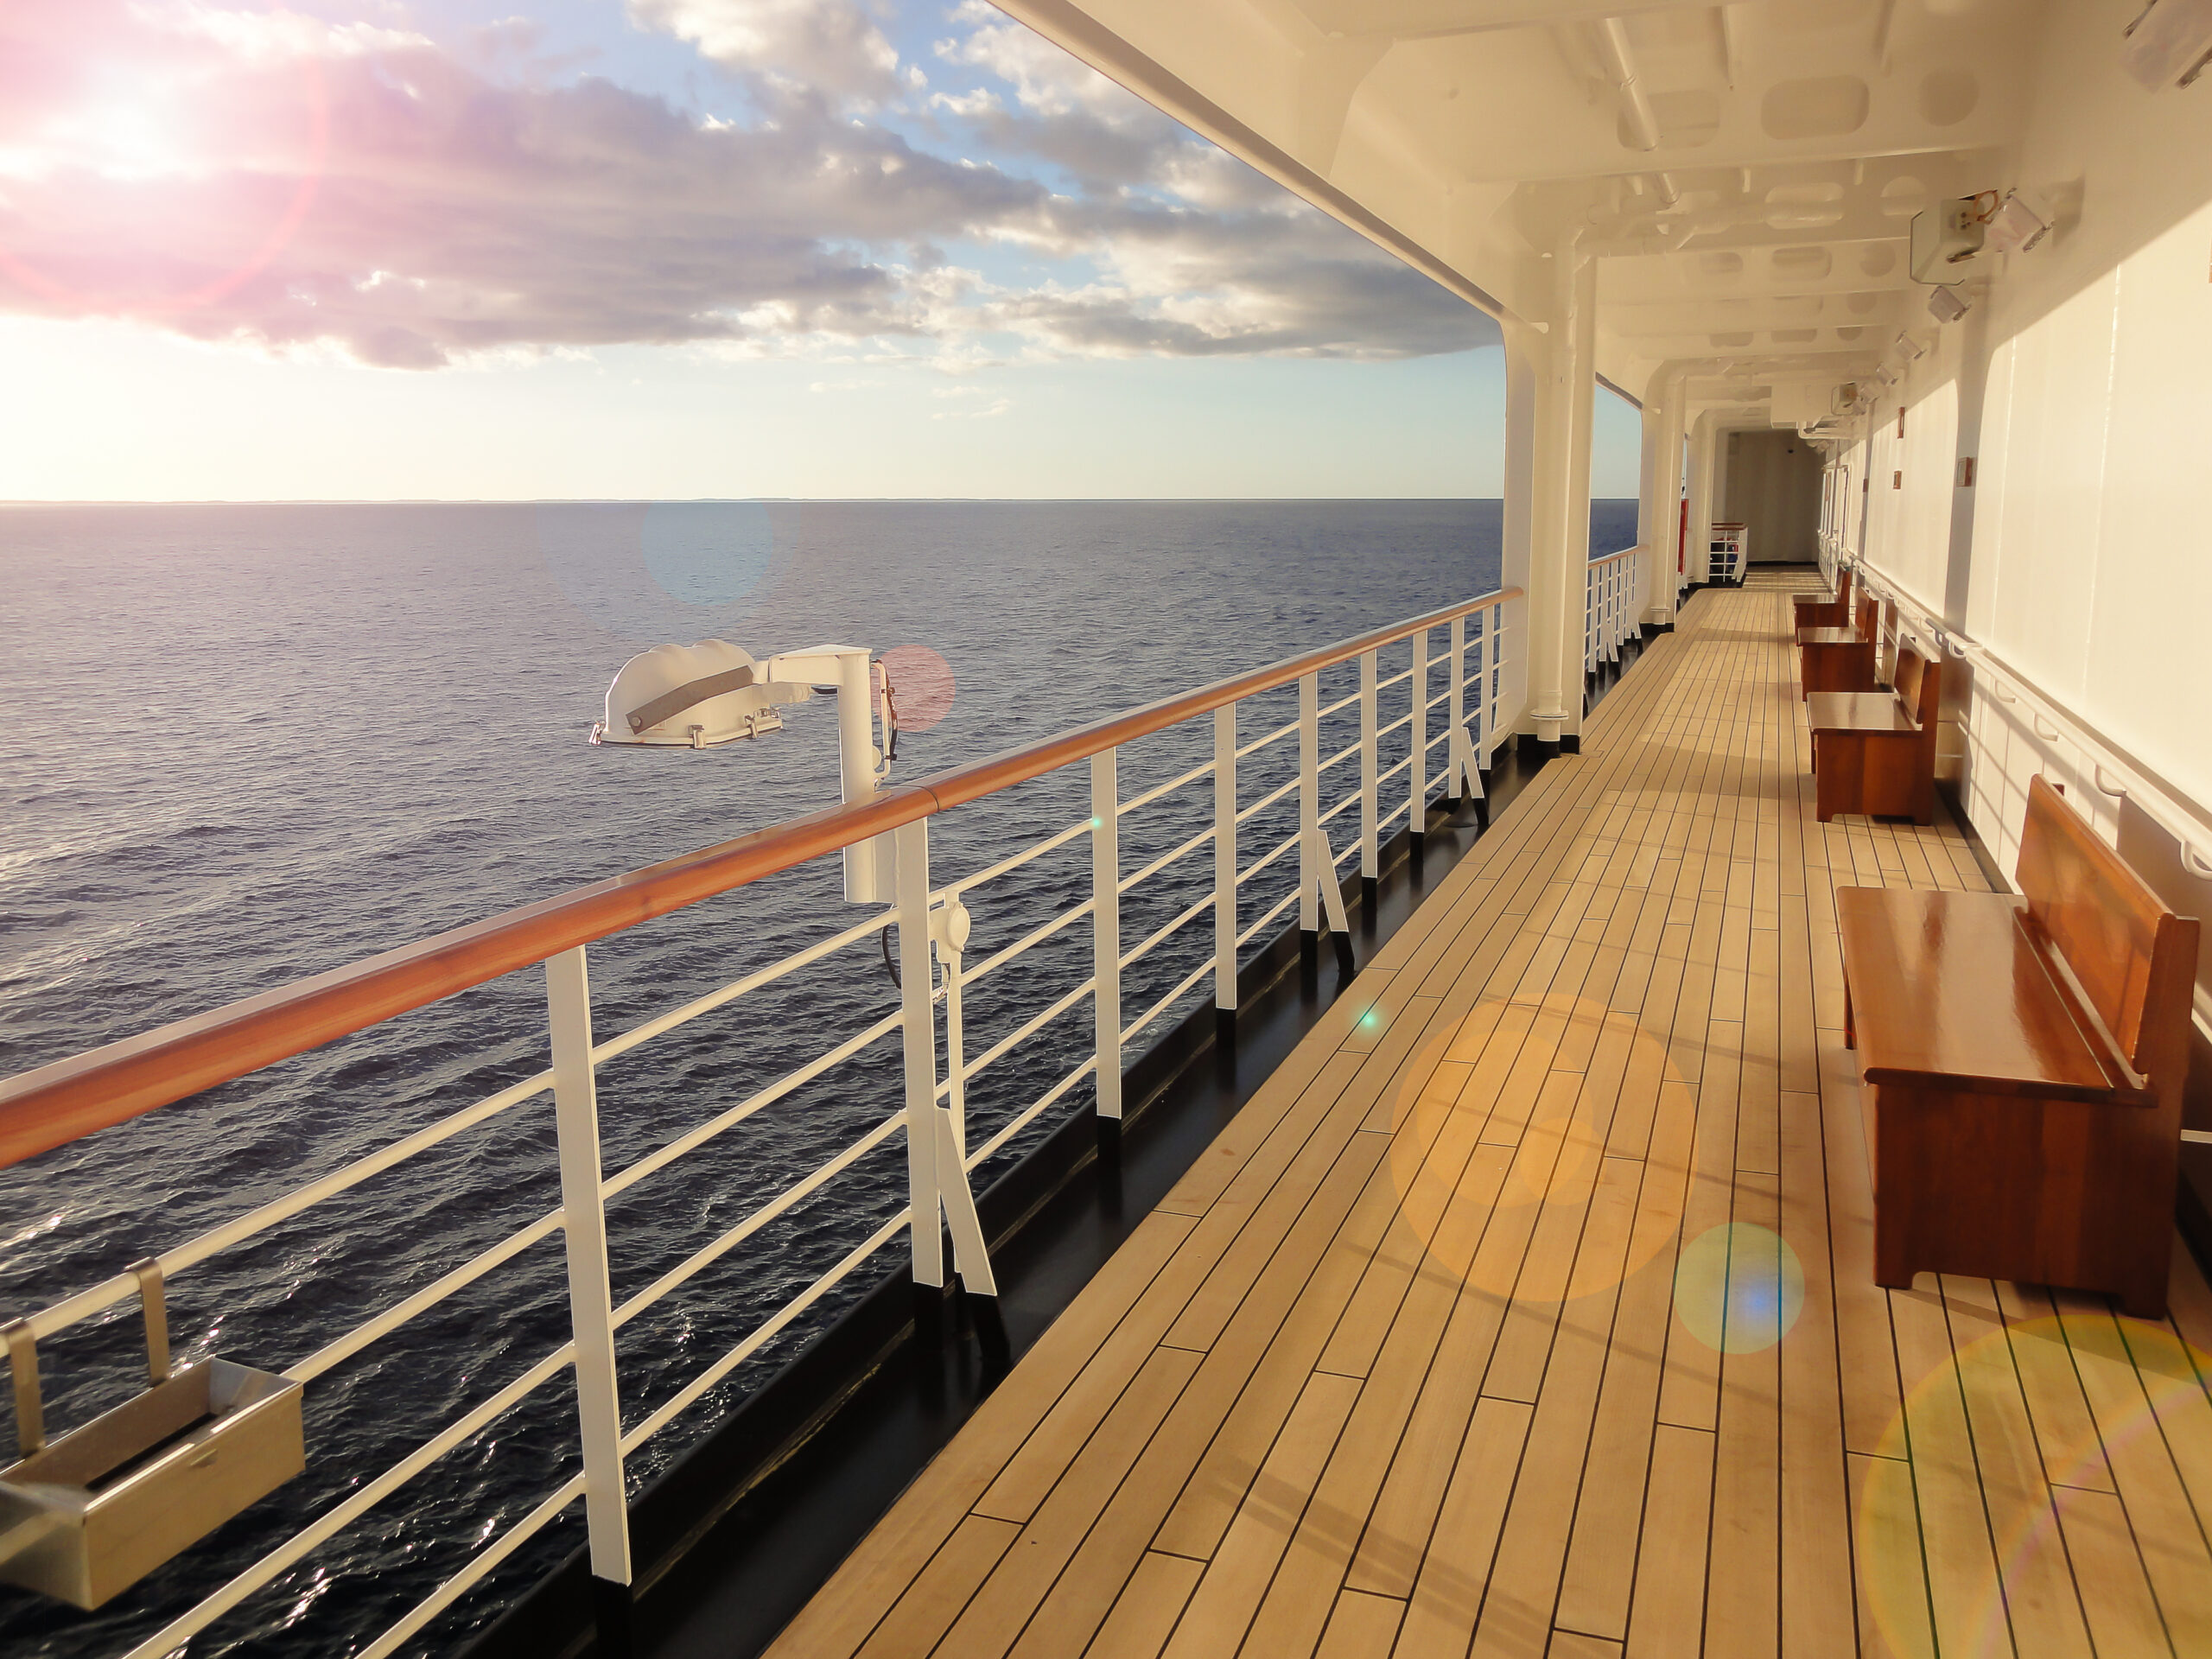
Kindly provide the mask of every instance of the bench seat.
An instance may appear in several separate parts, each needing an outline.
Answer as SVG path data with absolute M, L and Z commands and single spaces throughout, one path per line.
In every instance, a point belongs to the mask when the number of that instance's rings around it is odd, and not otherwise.
M 1834 896 L 1846 991 L 1846 1043 L 1859 1054 L 1874 1200 L 1876 1282 L 1904 1290 L 1920 1271 L 2044 1284 L 2115 1294 L 2128 1314 L 2157 1319 L 2165 1310 L 2198 923 L 2176 916 L 2039 776 L 2031 780 L 2017 870 L 2019 894 L 1839 887 Z
M 1878 605 L 1871 596 L 1862 594 L 1853 613 L 1834 618 L 1833 625 L 1800 626 L 1794 635 L 1801 665 L 1801 697 L 1808 699 L 1819 693 L 1872 693 L 1881 689 L 1877 671 L 1880 632 Z
M 1901 642 L 1897 652 L 1894 691 L 1835 691 L 1814 693 L 1808 699 L 1815 775 L 1816 817 L 1825 823 L 1840 813 L 1908 817 L 1919 824 L 1933 824 L 1936 812 L 1934 779 L 1942 667 Z
M 2024 902 L 2006 894 L 1914 889 L 1839 887 L 1838 921 L 1847 967 L 1847 1044 L 1858 1049 L 1866 1082 L 1922 1085 L 1952 1080 L 1994 1094 L 2090 1100 L 2140 1093 L 2118 1056 L 2088 1028 L 2031 935 Z
M 1910 715 L 1891 691 L 1867 692 L 1820 692 L 1808 698 L 1809 723 L 1815 731 L 1861 732 L 1914 732 L 1918 729 Z

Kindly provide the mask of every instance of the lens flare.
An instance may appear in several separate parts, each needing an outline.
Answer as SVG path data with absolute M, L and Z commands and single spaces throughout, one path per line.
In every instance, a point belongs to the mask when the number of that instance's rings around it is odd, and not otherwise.
M 1556 994 L 1535 1002 L 1485 1001 L 1424 1044 L 1402 1071 L 1388 1106 L 1393 1134 L 1388 1164 L 1400 1200 L 1390 1248 L 1412 1250 L 1427 1270 L 1453 1275 L 1500 1297 L 1529 1294 L 1520 1281 L 1522 1251 L 1480 1249 L 1495 1221 L 1516 1236 L 1555 1206 L 1572 1209 L 1589 1205 L 1613 1133 L 1635 1141 L 1634 1156 L 1644 1153 L 1643 1138 L 1627 1128 L 1630 1118 L 1644 1122 L 1662 1087 L 1675 1077 L 1663 1043 L 1626 1015 L 1594 1001 Z M 1596 1262 L 1578 1256 L 1562 1287 L 1567 1300 L 1611 1289 L 1649 1262 L 1672 1239 L 1685 1189 L 1678 1170 L 1646 1185 L 1626 1256 Z M 1573 1046 L 1590 1058 L 1588 1073 L 1550 1072 L 1566 1081 L 1525 1099 L 1510 1073 L 1523 1043 Z
M 1977 1321 L 1995 1327 L 1955 1348 L 1949 1360 L 1913 1382 L 1855 1484 L 1853 1527 L 1860 1598 L 1891 1653 L 1955 1652 L 1976 1659 L 2011 1654 L 2022 1621 L 2061 1641 L 2065 1632 L 2045 1629 L 2063 1618 L 2082 1639 L 2076 1594 L 2118 1596 L 2123 1590 L 2079 1578 L 2070 1558 L 2086 1546 L 2100 1554 L 2113 1524 L 2126 1528 L 2112 1492 L 2128 1491 L 2130 1465 L 2171 1469 L 2164 1423 L 2193 1435 L 2207 1411 L 2212 1356 L 2181 1340 L 2168 1325 L 2116 1317 L 2102 1310 L 1999 1321 L 1995 1311 L 1951 1305 L 1954 1339 Z M 1926 1559 L 1930 1550 L 1942 1553 L 1947 1592 L 1931 1607 Z M 2162 1547 L 2153 1536 L 2126 1539 L 2125 1556 Z M 1971 1500 L 1971 1527 L 1947 1496 Z M 2025 1446 L 2026 1464 L 2003 1457 L 2005 1446 Z M 2157 1592 L 2139 1580 L 2133 1594 Z M 2033 1427 L 2016 1440 L 2006 1431 Z
M 1707 1346 L 1720 1353 L 1753 1353 L 1774 1346 L 1786 1336 L 1802 1313 L 1806 1292 L 1802 1266 L 1794 1249 L 1775 1231 L 1754 1224 L 1735 1223 L 1710 1229 L 1683 1248 L 1676 1265 L 1674 1308 L 1685 1330 Z
M 758 503 L 630 503 L 623 504 L 545 504 L 535 510 L 536 532 L 546 573 L 563 594 L 601 627 L 623 639 L 652 644 L 696 640 L 738 630 L 776 588 L 790 566 L 791 534 L 785 514 Z M 791 642 L 736 640 L 757 653 Z
M 219 303 L 270 265 L 297 233 L 312 207 L 327 168 L 331 139 L 331 100 L 321 66 L 311 53 L 296 59 L 299 111 L 305 124 L 289 192 L 279 189 L 282 202 L 251 248 L 205 280 L 166 290 L 115 275 L 136 264 L 151 270 L 162 262 L 149 256 L 144 227 L 161 222 L 162 213 L 152 211 L 142 222 L 136 245 L 88 248 L 92 268 L 108 273 L 90 282 L 70 279 L 0 245 L 0 276 L 41 299 L 79 311 L 161 317 Z M 48 136 L 102 180 L 155 185 L 172 193 L 178 188 L 169 175 L 207 171 L 208 166 L 185 154 L 180 135 L 188 122 L 165 86 L 149 82 L 89 105 L 53 128 Z M 232 191 L 257 193 L 270 170 L 264 160 L 237 169 Z M 281 3 L 269 8 L 273 17 L 288 15 Z
M 951 709 L 957 690 L 952 669 L 943 656 L 925 645 L 908 644 L 887 650 L 880 658 L 884 680 L 887 680 L 897 729 L 908 734 L 925 732 L 940 723 Z

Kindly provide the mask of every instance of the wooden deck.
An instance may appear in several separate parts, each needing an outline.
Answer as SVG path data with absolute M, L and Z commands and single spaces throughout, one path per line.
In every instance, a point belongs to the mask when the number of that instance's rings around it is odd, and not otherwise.
M 2104 1300 L 2008 1283 L 1923 1278 L 1910 1294 L 1873 1286 L 1867 1161 L 1842 1016 L 1834 884 L 1985 885 L 1956 830 L 1815 818 L 1783 584 L 1741 590 L 1700 594 L 1593 715 L 1580 756 L 1548 766 L 783 1635 L 776 1656 L 1433 1656 L 2212 1655 L 2211 1295 L 2183 1255 L 2168 1325 L 2118 1319 Z

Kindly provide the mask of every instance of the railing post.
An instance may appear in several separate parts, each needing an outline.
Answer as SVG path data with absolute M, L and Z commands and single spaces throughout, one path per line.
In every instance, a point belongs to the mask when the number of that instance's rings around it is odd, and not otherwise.
M 1318 674 L 1309 672 L 1299 680 L 1299 866 L 1300 889 L 1299 912 L 1300 931 L 1306 935 L 1318 937 L 1320 926 L 1319 885 L 1322 874 L 1318 868 L 1319 812 L 1318 741 Z
M 1595 640 L 1598 598 L 1597 575 L 1594 568 L 1586 565 L 1586 624 L 1585 639 L 1586 675 L 1595 667 Z
M 916 1286 L 941 1290 L 945 1281 L 942 1243 L 939 1147 L 935 1125 L 936 1052 L 930 933 L 927 819 L 923 817 L 895 830 L 895 888 L 898 907 L 906 1134 L 909 1172 L 912 1274 Z
M 1340 936 L 1338 948 L 1350 972 L 1349 924 L 1332 853 L 1319 821 L 1319 677 L 1316 671 L 1300 679 L 1300 931 L 1317 940 L 1324 925 L 1335 927 Z
M 1429 629 L 1421 629 L 1412 637 L 1410 720 L 1409 829 L 1417 846 L 1426 836 L 1427 666 L 1429 652 Z
M 1096 1110 L 1102 1119 L 1119 1120 L 1122 1115 L 1122 1084 L 1117 751 L 1109 747 L 1090 757 L 1090 786 L 1094 938 L 1094 993 Z
M 590 1561 L 592 1576 L 613 1586 L 628 1586 L 632 1573 L 597 1117 L 586 950 L 579 945 L 545 960 L 559 1165 Z
M 1377 652 L 1371 649 L 1360 655 L 1358 702 L 1360 756 L 1361 872 L 1364 882 L 1371 884 L 1379 880 L 1378 781 L 1379 774 L 1377 683 L 1378 673 Z
M 937 912 L 935 944 L 944 977 L 945 1025 L 947 1112 L 950 1121 L 953 1147 L 964 1158 L 966 1148 L 965 1122 L 964 1019 L 962 964 L 968 916 L 957 897 L 952 897 Z
M 1218 1024 L 1229 1040 L 1233 1040 L 1234 1017 L 1238 1003 L 1238 931 L 1236 801 L 1236 708 L 1233 702 L 1214 711 L 1214 737 L 1215 996 Z
M 1482 794 L 1482 784 L 1472 758 L 1472 747 L 1466 732 L 1465 688 L 1465 616 L 1453 617 L 1449 627 L 1449 741 L 1447 744 L 1447 772 L 1450 804 L 1455 809 Z

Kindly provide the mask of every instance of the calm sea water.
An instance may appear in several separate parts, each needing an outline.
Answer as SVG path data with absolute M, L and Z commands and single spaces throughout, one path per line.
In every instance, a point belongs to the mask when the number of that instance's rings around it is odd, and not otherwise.
M 823 642 L 930 647 L 950 664 L 957 694 L 940 726 L 902 739 L 897 778 L 907 779 L 1494 586 L 1499 566 L 1497 502 L 1307 504 L 680 504 L 581 505 L 0 507 L 0 1072 L 14 1072 L 835 801 L 833 706 L 792 709 L 784 734 L 706 753 L 594 750 L 583 741 L 614 669 L 646 644 L 725 635 L 762 654 Z M 0 1318 L 33 1309 L 346 1162 L 545 1065 L 543 977 L 522 973 L 0 1173 Z M 308 1474 L 94 1615 L 0 1589 L 0 1646 L 11 1655 L 111 1654 L 156 1629 L 566 1338 L 558 1233 L 310 1386 Z M 219 1353 L 279 1370 L 558 1204 L 550 1100 L 543 1096 L 175 1279 L 168 1295 L 180 1360 Z M 320 1655 L 354 1651 L 574 1469 L 574 1407 L 563 1379 L 543 1389 L 195 1641 L 198 1654 Z M 601 1071 L 606 1166 L 617 1170 L 889 1011 L 896 996 L 871 941 L 654 1042 Z M 798 1090 L 610 1206 L 615 1297 L 631 1295 L 898 1107 L 895 1039 Z M 897 1136 L 830 1187 L 622 1330 L 621 1390 L 633 1424 L 825 1269 L 904 1202 Z M 827 860 L 593 946 L 594 1017 L 606 1037 L 851 922 Z M 1087 814 L 1080 768 L 937 821 L 932 874 L 950 880 Z M 41 1350 L 50 1424 L 67 1427 L 135 1387 L 137 1310 L 125 1306 Z M 1088 973 L 1088 931 L 1076 925 L 969 997 L 969 1050 L 977 1052 Z M 970 963 L 1089 892 L 1082 844 L 974 894 Z M 970 1140 L 1007 1121 L 1087 1052 L 1084 1007 L 971 1085 Z M 874 1276 L 865 1272 L 632 1459 L 632 1481 L 648 1478 Z M 582 1535 L 573 1511 L 417 1646 L 444 1652 Z M 1130 822 L 1123 850 L 1131 868 L 1192 833 L 1207 804 L 1192 789 Z M 1139 939 L 1204 889 L 1211 861 L 1194 857 L 1129 904 L 1124 939 Z M 1140 1010 L 1196 963 L 1211 937 L 1196 929 L 1133 970 L 1124 1010 Z M 1157 738 L 1124 759 L 1125 796 L 1189 763 L 1210 734 Z M 1631 543 L 1635 504 L 1603 502 L 1593 515 L 1593 549 Z M 1291 760 L 1283 744 L 1244 776 L 1264 789 Z M 1247 826 L 1253 849 L 1283 832 L 1281 817 Z

